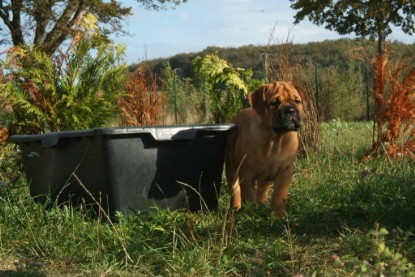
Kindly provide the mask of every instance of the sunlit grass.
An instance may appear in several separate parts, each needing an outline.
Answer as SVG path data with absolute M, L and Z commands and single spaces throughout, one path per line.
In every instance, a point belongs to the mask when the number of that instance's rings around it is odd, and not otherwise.
M 253 204 L 245 205 L 241 211 L 235 213 L 229 209 L 229 196 L 225 182 L 222 189 L 219 209 L 210 213 L 191 213 L 181 210 L 177 211 L 159 210 L 128 217 L 119 215 L 114 225 L 103 219 L 91 219 L 85 211 L 68 207 L 53 207 L 49 209 L 32 201 L 23 179 L 10 186 L 1 186 L 0 191 L 0 258 L 10 263 L 0 263 L 0 272 L 35 273 L 39 276 L 55 276 L 61 274 L 72 276 L 274 276 L 292 276 L 300 274 L 307 276 L 347 276 L 364 272 L 370 276 L 381 274 L 395 276 L 406 270 L 413 275 L 415 271 L 409 264 L 415 262 L 415 175 L 413 170 L 415 161 L 403 159 L 391 160 L 384 158 L 361 162 L 362 157 L 371 144 L 371 124 L 334 121 L 322 125 L 322 150 L 297 160 L 295 173 L 289 201 L 288 219 L 282 222 L 275 217 L 268 205 L 260 206 Z M 121 241 L 125 242 L 126 250 L 131 259 L 127 259 Z M 388 249 L 387 253 L 377 251 L 383 245 Z M 392 265 L 399 263 L 404 269 Z M 390 232 L 386 235 L 381 228 Z M 391 266 L 382 268 L 385 263 Z

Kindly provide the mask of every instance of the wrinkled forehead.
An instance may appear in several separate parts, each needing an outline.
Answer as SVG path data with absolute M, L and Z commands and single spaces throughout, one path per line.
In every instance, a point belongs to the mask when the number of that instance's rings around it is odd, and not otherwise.
M 280 100 L 286 101 L 290 100 L 301 99 L 299 93 L 292 83 L 278 81 L 267 85 L 266 91 L 267 95 L 266 99 L 279 98 L 280 98 Z

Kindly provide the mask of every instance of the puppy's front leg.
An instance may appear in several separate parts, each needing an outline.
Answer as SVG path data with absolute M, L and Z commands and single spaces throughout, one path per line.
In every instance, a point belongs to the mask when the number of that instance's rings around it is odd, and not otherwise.
M 255 201 L 256 197 L 255 196 L 255 191 L 252 182 L 248 181 L 249 179 L 239 176 L 234 181 L 231 187 L 232 201 L 232 206 L 235 210 L 239 210 L 242 206 L 242 202 L 249 201 Z
M 280 169 L 275 178 L 274 183 L 274 190 L 272 198 L 272 207 L 275 212 L 279 218 L 284 218 L 286 215 L 286 204 L 291 183 L 293 172 L 293 165 L 291 165 L 286 168 Z

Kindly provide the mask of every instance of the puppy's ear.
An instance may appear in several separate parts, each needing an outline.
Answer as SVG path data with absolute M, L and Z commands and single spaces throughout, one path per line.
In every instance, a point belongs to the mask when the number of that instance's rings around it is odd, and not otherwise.
M 307 103 L 306 99 L 308 99 L 307 93 L 303 88 L 296 84 L 292 83 L 295 88 L 298 92 L 300 96 L 303 101 L 302 103 L 303 109 L 306 109 L 307 107 Z
M 252 108 L 256 111 L 255 112 L 262 116 L 266 115 L 265 114 L 266 107 L 265 102 L 265 94 L 266 86 L 263 85 L 248 95 L 248 99 Z

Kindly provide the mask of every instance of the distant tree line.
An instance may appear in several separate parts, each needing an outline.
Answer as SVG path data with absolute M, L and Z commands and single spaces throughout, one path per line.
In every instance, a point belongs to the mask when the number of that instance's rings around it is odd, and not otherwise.
M 277 56 L 276 54 L 283 45 L 266 45 L 262 46 L 248 45 L 236 48 L 208 47 L 201 52 L 193 53 L 185 53 L 166 58 L 150 60 L 146 60 L 138 64 L 130 65 L 130 71 L 134 71 L 138 66 L 143 65 L 150 67 L 157 73 L 162 71 L 163 63 L 168 61 L 172 68 L 180 68 L 181 77 L 191 77 L 191 63 L 194 58 L 198 56 L 204 56 L 210 54 L 215 54 L 222 59 L 226 60 L 236 68 L 253 69 L 253 79 L 265 79 L 266 73 L 265 69 L 266 59 L 266 53 L 274 65 L 278 66 L 278 61 L 275 60 Z M 312 63 L 317 64 L 320 68 L 333 67 L 339 67 L 347 69 L 350 61 L 355 58 L 356 51 L 360 53 L 359 55 L 365 55 L 370 61 L 377 51 L 377 43 L 371 40 L 361 39 L 340 39 L 336 40 L 327 40 L 320 42 L 312 42 L 305 44 L 290 44 L 289 61 L 291 65 Z M 415 44 L 407 44 L 397 41 L 393 41 L 386 46 L 391 51 L 401 54 L 415 54 Z

